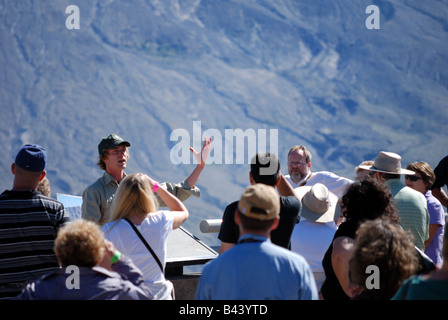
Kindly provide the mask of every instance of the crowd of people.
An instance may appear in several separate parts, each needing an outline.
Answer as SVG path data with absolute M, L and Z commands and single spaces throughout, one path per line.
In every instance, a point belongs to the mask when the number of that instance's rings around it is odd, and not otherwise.
M 229 204 L 224 210 L 218 238 L 221 242 L 220 255 L 205 265 L 196 288 L 196 300 L 256 300 L 271 299 L 294 300 L 367 300 L 448 299 L 448 236 L 445 211 L 448 197 L 442 188 L 448 184 L 448 155 L 433 170 L 427 162 L 412 162 L 403 169 L 400 154 L 382 151 L 375 158 L 364 161 L 355 168 L 356 178 L 348 179 L 327 171 L 312 172 L 312 155 L 305 146 L 293 146 L 287 155 L 288 175 L 282 175 L 278 155 L 270 153 L 258 153 L 251 160 L 248 185 L 239 199 Z M 62 204 L 51 198 L 49 181 L 46 177 L 47 154 L 44 148 L 36 144 L 23 145 L 10 168 L 14 177 L 12 189 L 4 191 L 0 196 L 0 299 L 102 299 L 175 300 L 175 287 L 165 276 L 168 234 L 188 220 L 189 212 L 184 203 L 191 195 L 199 197 L 200 191 L 196 184 L 204 168 L 211 146 L 211 139 L 205 139 L 201 151 L 190 148 L 198 163 L 188 177 L 179 183 L 157 182 L 151 176 L 141 173 L 125 174 L 131 143 L 114 134 L 103 138 L 98 145 L 98 167 L 104 171 L 103 175 L 83 191 L 82 219 L 70 220 Z

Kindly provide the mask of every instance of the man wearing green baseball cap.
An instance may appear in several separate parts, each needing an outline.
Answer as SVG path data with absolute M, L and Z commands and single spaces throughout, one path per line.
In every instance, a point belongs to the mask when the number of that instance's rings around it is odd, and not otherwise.
M 125 171 L 129 154 L 129 148 L 131 144 L 116 134 L 111 134 L 102 139 L 98 146 L 99 160 L 97 164 L 101 170 L 105 171 L 102 177 L 97 180 L 85 189 L 82 196 L 83 200 L 82 207 L 82 218 L 96 222 L 101 226 L 109 221 L 110 213 L 110 208 L 116 191 L 120 182 L 126 175 Z M 168 182 L 161 183 L 160 186 L 166 189 L 182 201 L 184 201 L 192 195 L 196 197 L 200 197 L 200 190 L 195 185 L 204 167 L 210 148 L 211 139 L 208 142 L 204 140 L 204 144 L 200 153 L 196 152 L 193 148 L 189 148 L 196 156 L 200 155 L 201 160 L 187 178 L 182 182 L 175 184 Z M 155 194 L 159 207 L 166 206 L 164 202 Z

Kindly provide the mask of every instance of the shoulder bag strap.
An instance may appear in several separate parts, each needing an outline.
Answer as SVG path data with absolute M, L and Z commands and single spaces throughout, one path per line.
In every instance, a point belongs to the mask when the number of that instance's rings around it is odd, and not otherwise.
M 131 226 L 144 244 L 153 256 L 160 268 L 163 274 L 163 268 L 162 264 L 157 256 L 150 246 L 141 234 L 133 223 L 127 218 L 124 219 L 131 225 Z

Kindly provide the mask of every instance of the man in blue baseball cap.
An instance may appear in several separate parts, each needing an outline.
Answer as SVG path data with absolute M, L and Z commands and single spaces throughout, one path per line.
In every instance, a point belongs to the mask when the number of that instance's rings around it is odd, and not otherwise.
M 17 155 L 15 160 L 15 164 L 28 171 L 35 172 L 41 172 L 45 170 L 46 164 L 46 150 L 42 147 L 38 145 L 34 144 L 28 144 L 24 145 Z
M 23 146 L 17 154 L 14 163 L 10 166 L 14 178 L 12 190 L 6 190 L 0 196 L 0 234 L 2 234 L 2 240 L 0 244 L 0 252 L 2 252 L 2 262 L 0 266 L 0 298 L 13 297 L 21 293 L 22 287 L 28 282 L 34 280 L 47 273 L 60 267 L 53 249 L 55 238 L 60 227 L 69 221 L 62 203 L 42 195 L 37 189 L 38 183 L 46 176 L 46 151 L 42 146 L 34 144 L 28 144 Z

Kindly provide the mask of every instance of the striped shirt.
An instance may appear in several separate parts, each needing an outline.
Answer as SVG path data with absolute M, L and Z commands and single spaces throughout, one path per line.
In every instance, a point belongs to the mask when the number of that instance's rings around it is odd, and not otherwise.
M 27 282 L 32 281 L 49 272 L 60 267 L 53 249 L 55 239 L 59 228 L 69 220 L 61 203 L 53 199 L 43 196 L 39 191 L 11 191 L 7 190 L 0 195 L 0 298 L 12 297 L 18 295 Z
M 414 245 L 424 252 L 425 246 L 424 242 L 429 238 L 429 216 L 426 199 L 423 194 L 411 188 L 406 186 L 398 179 L 392 179 L 387 181 L 387 183 L 393 195 L 396 208 L 398 211 L 403 229 L 410 232 L 412 235 Z

